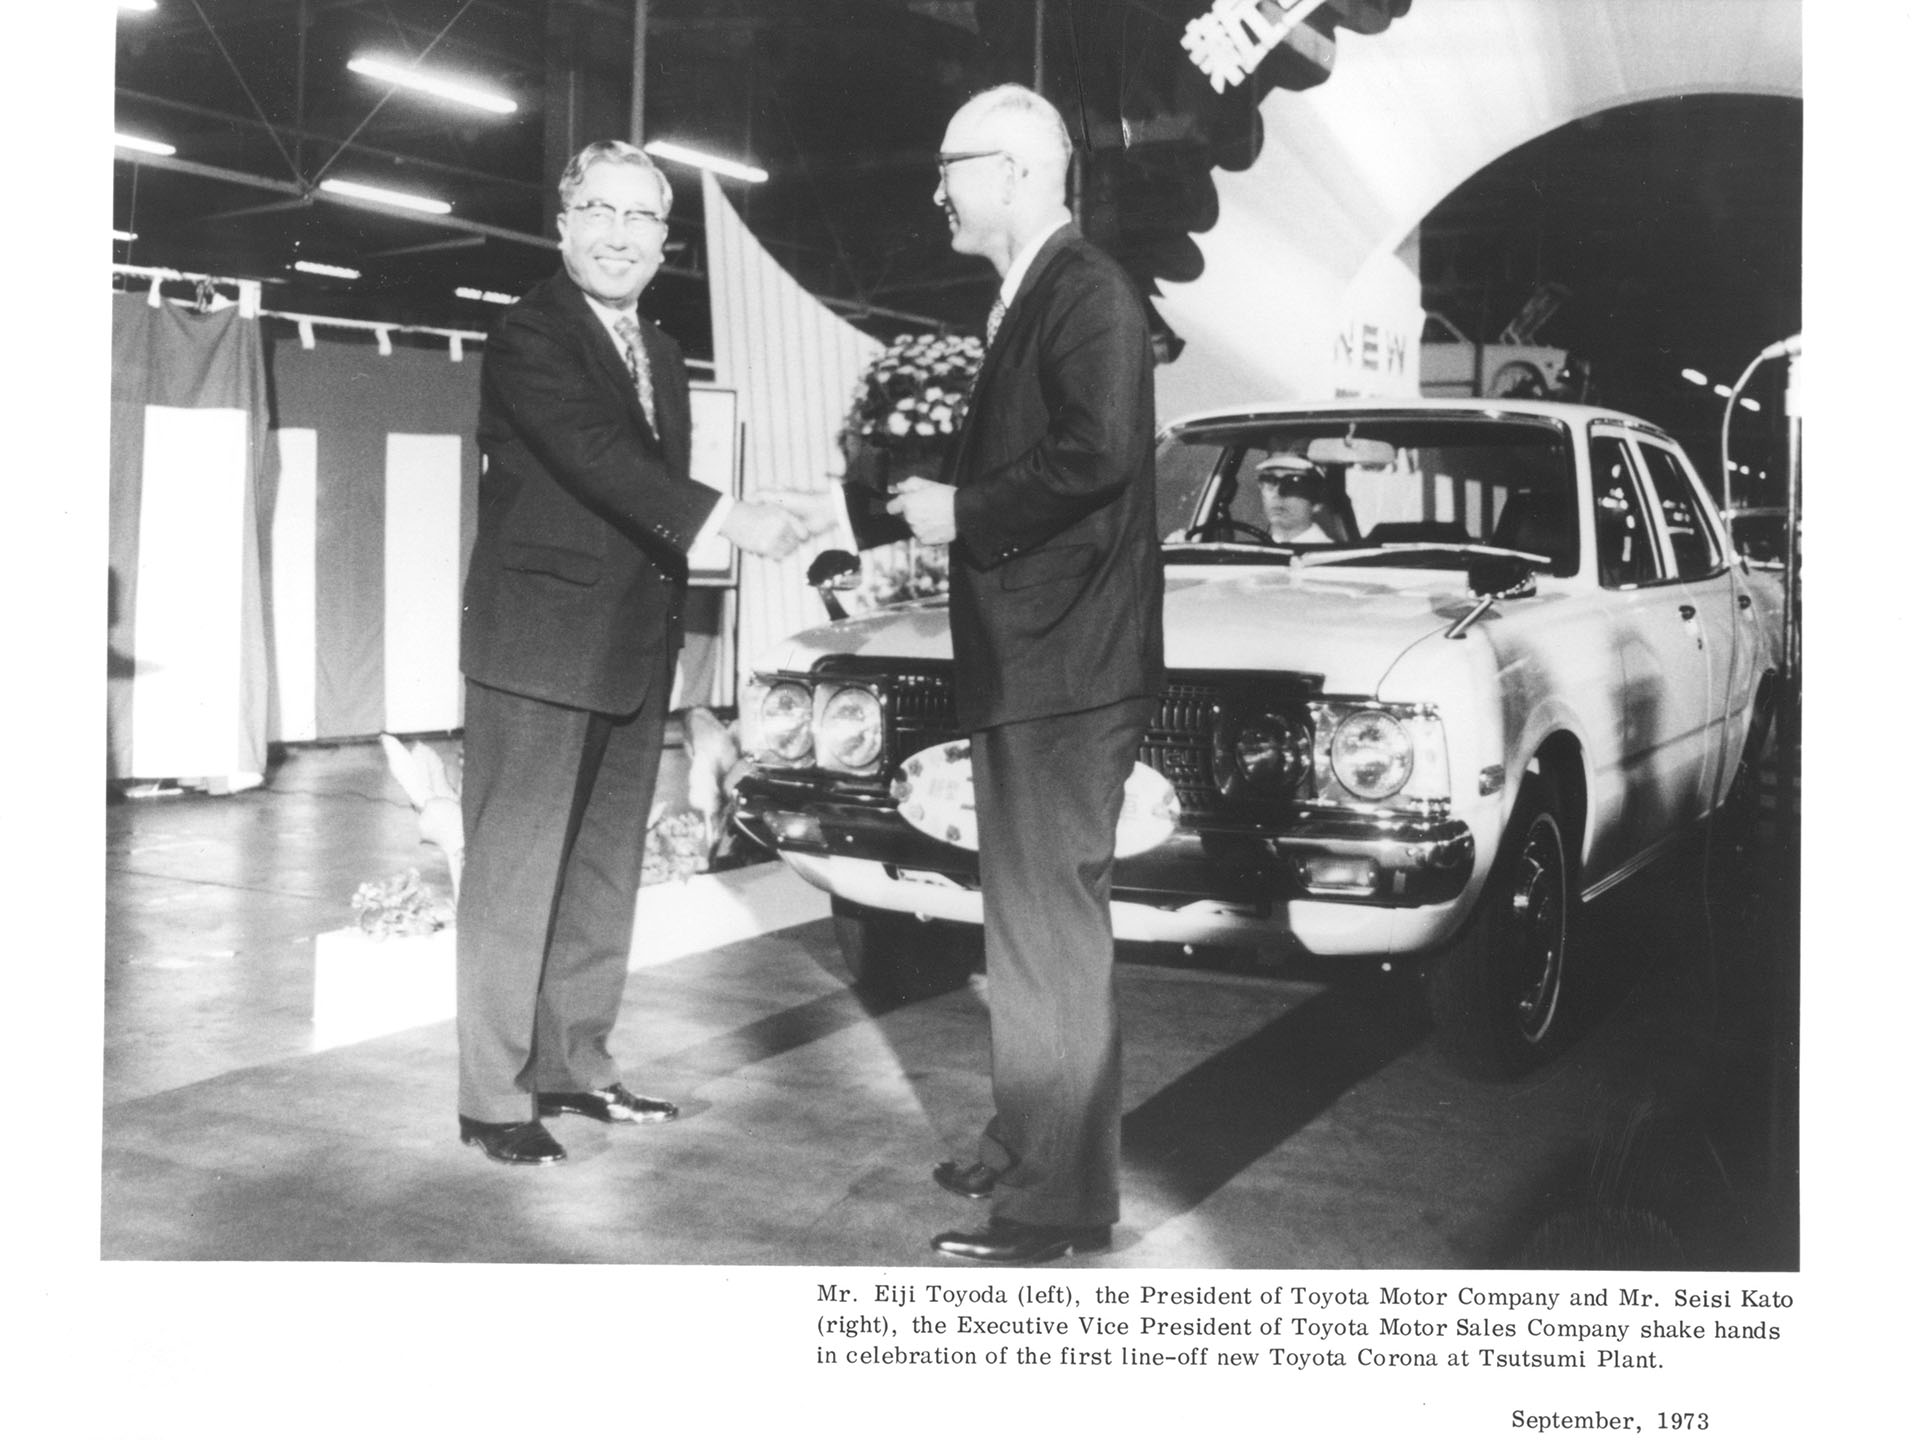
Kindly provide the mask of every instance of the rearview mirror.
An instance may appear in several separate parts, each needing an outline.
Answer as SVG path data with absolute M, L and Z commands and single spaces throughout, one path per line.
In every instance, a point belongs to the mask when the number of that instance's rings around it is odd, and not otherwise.
M 1378 440 L 1359 439 L 1350 437 L 1320 437 L 1309 442 L 1305 457 L 1317 464 L 1350 465 L 1385 467 L 1393 465 L 1397 457 L 1397 449 L 1392 443 Z

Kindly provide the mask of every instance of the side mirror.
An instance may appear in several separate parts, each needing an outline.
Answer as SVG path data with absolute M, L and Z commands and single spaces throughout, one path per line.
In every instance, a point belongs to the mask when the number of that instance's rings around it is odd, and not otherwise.
M 845 550 L 830 549 L 820 553 L 811 563 L 807 575 L 808 584 L 816 588 L 828 588 L 836 590 L 849 590 L 857 588 L 861 566 L 857 557 Z
M 1527 598 L 1537 593 L 1535 570 L 1526 562 L 1504 557 L 1472 563 L 1468 571 L 1468 585 L 1475 595 L 1489 600 Z
M 847 619 L 847 612 L 839 597 L 839 592 L 853 591 L 858 586 L 861 567 L 857 557 L 845 550 L 830 549 L 820 553 L 810 564 L 807 574 L 808 583 L 815 588 L 821 599 L 830 620 L 837 621 Z
M 1478 619 L 1498 600 L 1528 598 L 1537 592 L 1535 573 L 1530 563 L 1507 556 L 1474 562 L 1468 569 L 1468 586 L 1477 599 L 1470 611 L 1452 624 L 1445 633 L 1447 639 L 1461 639 Z

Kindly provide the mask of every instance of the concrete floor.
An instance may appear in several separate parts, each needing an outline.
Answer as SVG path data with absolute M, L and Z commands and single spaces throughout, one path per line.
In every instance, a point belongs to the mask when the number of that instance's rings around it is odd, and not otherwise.
M 456 1141 L 452 1021 L 319 1049 L 311 1020 L 314 935 L 350 924 L 353 889 L 411 866 L 444 883 L 374 745 L 295 749 L 256 792 L 116 801 L 108 806 L 101 1257 L 111 1260 L 321 1260 L 913 1266 L 931 1263 L 928 1237 L 982 1213 L 932 1186 L 930 1166 L 967 1149 L 988 1108 L 985 1010 L 972 988 L 888 1008 L 850 992 L 827 920 L 816 920 L 634 972 L 616 1038 L 631 1084 L 682 1103 L 680 1123 L 631 1131 L 565 1117 L 553 1123 L 571 1162 L 535 1172 L 493 1165 Z M 1586 1037 L 1555 1066 L 1512 1086 L 1468 1082 L 1448 1072 L 1400 991 L 1130 952 L 1121 968 L 1126 1051 L 1123 1216 L 1113 1252 L 1068 1263 L 1099 1267 L 1792 1269 L 1798 1265 L 1795 804 L 1774 808 L 1758 852 L 1703 873 L 1700 852 L 1623 887 L 1593 909 L 1588 953 L 1605 977 Z

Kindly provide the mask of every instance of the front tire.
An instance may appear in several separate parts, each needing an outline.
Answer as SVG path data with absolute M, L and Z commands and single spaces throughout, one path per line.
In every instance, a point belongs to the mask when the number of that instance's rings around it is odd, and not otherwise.
M 1543 1064 L 1563 1050 L 1574 1025 L 1568 967 L 1570 941 L 1578 899 L 1569 854 L 1568 828 L 1551 781 L 1531 775 L 1524 783 L 1484 891 L 1466 928 L 1426 967 L 1426 991 L 1441 1050 L 1461 1073 L 1478 1078 L 1514 1078 Z
M 891 1002 L 923 999 L 958 987 L 980 966 L 981 934 L 978 928 L 937 921 L 922 921 L 911 915 L 871 908 L 833 896 L 831 900 L 834 930 L 854 988 L 871 998 Z

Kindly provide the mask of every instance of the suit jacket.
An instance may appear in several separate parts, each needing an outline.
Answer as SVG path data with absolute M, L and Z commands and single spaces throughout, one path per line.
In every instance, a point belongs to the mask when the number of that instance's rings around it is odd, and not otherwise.
M 1031 264 L 985 356 L 947 477 L 955 484 L 956 541 L 950 552 L 950 605 L 960 724 L 969 730 L 1088 709 L 1158 692 L 1163 676 L 1161 609 L 1163 585 L 1155 523 L 1153 360 L 1146 310 L 1125 272 L 1069 225 L 1047 239 Z
M 562 272 L 536 286 L 497 322 L 484 352 L 479 433 L 482 466 L 476 539 L 465 584 L 461 639 L 461 669 L 473 681 L 555 703 L 621 716 L 639 708 L 660 655 L 677 652 L 683 628 L 687 551 L 719 500 L 715 491 L 689 478 L 690 418 L 685 366 L 678 345 L 649 321 L 640 322 L 652 373 L 658 429 L 648 423 L 620 350 L 575 284 Z

